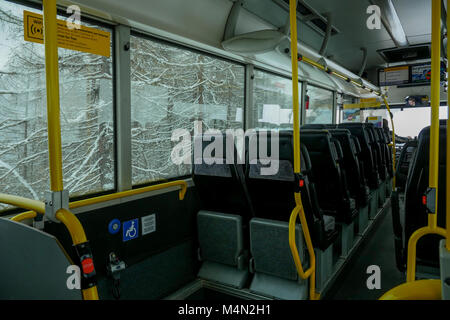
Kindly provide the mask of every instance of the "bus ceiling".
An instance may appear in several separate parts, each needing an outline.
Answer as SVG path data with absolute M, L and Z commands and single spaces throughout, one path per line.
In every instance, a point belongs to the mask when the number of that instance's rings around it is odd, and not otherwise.
M 232 15 L 234 2 L 226 0 L 221 1 L 191 0 L 188 7 L 184 1 L 178 0 L 160 1 L 148 3 L 148 10 L 134 10 L 139 6 L 127 5 L 121 1 L 108 1 L 98 0 L 92 1 L 78 0 L 74 3 L 79 4 L 83 12 L 138 29 L 163 38 L 170 38 L 184 44 L 247 63 L 251 63 L 258 67 L 269 69 L 291 75 L 290 54 L 284 51 L 290 46 L 287 21 L 288 11 L 281 7 L 279 1 L 256 1 L 263 9 L 272 4 L 279 9 L 273 11 L 278 14 L 274 19 L 262 18 L 258 11 L 254 9 L 256 2 L 248 0 L 242 2 L 237 14 Z M 299 43 L 299 53 L 315 61 L 321 61 L 330 68 L 339 72 L 373 90 L 379 91 L 378 87 L 365 80 L 361 80 L 358 74 L 363 63 L 363 52 L 360 53 L 359 66 L 352 73 L 348 68 L 327 58 L 327 54 L 320 55 L 319 51 L 333 52 L 336 40 L 336 34 L 343 35 L 334 25 L 329 30 L 330 36 L 327 44 L 321 39 L 319 45 L 309 41 Z M 305 81 L 340 92 L 358 93 L 358 89 L 352 84 L 347 85 L 315 68 L 309 68 L 301 63 L 299 79 Z M 262 37 L 266 39 L 263 43 L 267 48 L 258 47 L 254 52 L 239 52 L 239 50 L 224 50 L 223 41 L 228 37 L 255 33 L 255 38 Z M 301 39 L 308 39 L 302 33 L 316 33 L 303 25 L 302 21 L 298 18 L 299 30 L 302 34 Z M 140 8 L 147 5 L 140 2 Z M 249 46 L 248 40 L 243 46 Z M 250 39 L 253 44 L 255 39 Z
M 299 54 L 353 79 L 354 83 L 334 77 L 304 63 L 300 64 L 299 79 L 317 85 L 339 92 L 366 98 L 371 93 L 354 84 L 359 82 L 371 90 L 380 91 L 378 84 L 378 68 L 402 64 L 429 61 L 429 45 L 431 37 L 430 21 L 431 11 L 428 0 L 414 0 L 413 7 L 410 0 L 373 0 L 344 2 L 331 0 L 297 0 L 297 20 L 299 36 Z M 83 12 L 117 23 L 123 24 L 158 37 L 172 40 L 205 51 L 289 76 L 291 72 L 289 46 L 290 48 L 288 9 L 288 1 L 280 0 L 241 0 L 237 1 L 225 0 L 218 1 L 198 0 L 190 0 L 188 6 L 184 0 L 149 1 L 145 2 L 130 0 L 126 2 L 115 0 L 77 0 L 69 3 L 78 3 Z M 374 29 L 361 27 L 366 26 L 373 4 L 380 9 L 382 17 L 379 28 Z M 445 6 L 441 17 L 445 22 L 446 12 Z M 393 63 L 392 56 L 400 61 Z

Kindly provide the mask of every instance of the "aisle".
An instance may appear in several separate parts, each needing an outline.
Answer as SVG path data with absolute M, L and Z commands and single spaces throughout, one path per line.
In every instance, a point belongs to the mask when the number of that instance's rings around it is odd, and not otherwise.
M 330 289 L 325 299 L 342 300 L 376 300 L 383 294 L 395 286 L 405 281 L 405 276 L 396 268 L 391 210 L 389 210 L 381 219 L 378 224 L 369 236 L 370 238 L 365 241 L 353 257 L 354 260 L 349 263 L 339 278 Z M 369 290 L 366 283 L 369 276 L 366 272 L 368 265 L 379 265 L 381 274 L 381 289 L 377 289 Z

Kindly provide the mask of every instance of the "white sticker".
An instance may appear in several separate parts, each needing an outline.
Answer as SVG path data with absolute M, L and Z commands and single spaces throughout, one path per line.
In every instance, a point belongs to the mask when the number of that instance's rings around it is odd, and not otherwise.
M 156 215 L 154 214 L 146 216 L 145 216 L 141 218 L 142 226 L 142 235 L 145 235 L 153 232 L 156 231 Z

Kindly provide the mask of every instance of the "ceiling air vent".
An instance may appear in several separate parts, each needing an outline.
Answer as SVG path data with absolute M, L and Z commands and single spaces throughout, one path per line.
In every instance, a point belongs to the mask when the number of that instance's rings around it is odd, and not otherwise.
M 316 11 L 310 6 L 302 0 L 297 2 L 297 8 L 298 18 L 305 23 L 324 36 L 326 34 L 327 24 L 327 19 Z M 283 7 L 289 12 L 289 0 L 272 0 L 277 3 Z M 339 33 L 339 30 L 332 25 L 331 35 L 335 35 Z
M 385 49 L 378 50 L 378 52 L 383 58 L 387 63 L 391 63 L 407 61 L 427 59 L 431 59 L 431 51 L 430 44 L 423 44 L 419 45 L 415 45 L 406 47 Z

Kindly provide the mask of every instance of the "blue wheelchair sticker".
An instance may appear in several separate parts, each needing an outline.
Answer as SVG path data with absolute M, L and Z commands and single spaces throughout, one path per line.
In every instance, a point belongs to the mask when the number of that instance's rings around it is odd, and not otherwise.
M 123 222 L 123 242 L 131 240 L 137 238 L 139 234 L 139 220 L 137 219 L 127 221 Z

